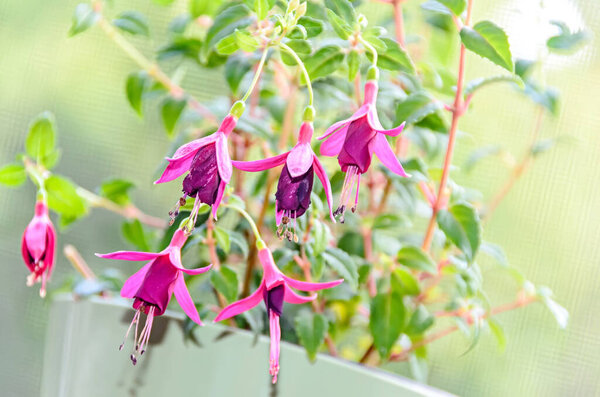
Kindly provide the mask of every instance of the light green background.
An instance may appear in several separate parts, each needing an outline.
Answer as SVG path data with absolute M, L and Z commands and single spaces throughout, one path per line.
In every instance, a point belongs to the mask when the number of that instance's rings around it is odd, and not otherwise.
M 541 157 L 507 197 L 486 228 L 485 239 L 504 245 L 510 262 L 520 268 L 535 284 L 551 285 L 559 301 L 572 313 L 568 330 L 560 331 L 548 312 L 541 305 L 502 315 L 499 320 L 505 325 L 508 341 L 506 352 L 499 353 L 492 338 L 487 336 L 467 355 L 461 356 L 468 344 L 458 333 L 432 345 L 430 384 L 461 395 L 532 396 L 594 395 L 600 388 L 600 329 L 598 284 L 600 280 L 600 204 L 600 117 L 597 95 L 600 90 L 600 65 L 595 41 L 573 58 L 552 57 L 545 78 L 564 92 L 559 119 L 544 118 L 542 137 L 565 135 L 576 138 Z M 68 175 L 90 190 L 112 175 L 137 181 L 135 199 L 145 211 L 160 215 L 170 208 L 178 186 L 151 186 L 157 163 L 169 145 L 153 109 L 146 109 L 149 117 L 142 122 L 127 105 L 123 90 L 125 76 L 136 67 L 96 29 L 71 40 L 65 37 L 76 2 L 0 0 L 0 164 L 8 163 L 22 147 L 29 121 L 44 109 L 52 110 L 57 116 L 63 157 L 57 171 Z M 17 190 L 0 188 L 0 388 L 2 396 L 37 396 L 40 388 L 44 334 L 49 307 L 37 297 L 37 290 L 25 288 L 26 270 L 19 257 L 21 232 L 32 215 L 34 192 L 31 186 Z M 474 146 L 499 143 L 519 154 L 527 142 L 534 115 L 534 106 L 507 87 L 498 85 L 483 91 L 459 127 L 468 135 L 458 143 L 456 164 L 462 164 Z M 108 251 L 120 245 L 117 216 L 97 211 L 59 237 L 59 247 L 69 242 L 77 246 L 96 271 L 106 265 L 90 254 Z M 474 20 L 488 18 L 509 29 L 511 43 L 533 41 L 538 28 L 523 29 L 524 21 L 548 16 L 531 10 L 539 1 L 475 1 Z M 595 1 L 545 0 L 546 6 L 559 14 L 549 16 L 558 19 L 572 9 L 593 34 L 600 34 L 600 9 Z M 502 183 L 508 173 L 498 160 L 488 160 L 474 173 L 458 180 L 483 190 L 487 197 Z M 200 100 L 208 100 L 223 87 L 219 74 L 190 71 L 184 83 Z M 508 276 L 490 266 L 485 266 L 485 284 L 494 302 L 510 297 L 516 286 Z M 176 10 L 157 7 L 149 0 L 127 2 L 151 17 L 153 32 L 162 32 Z M 493 66 L 469 54 L 467 77 L 472 78 L 497 72 Z M 63 257 L 59 255 L 54 286 L 71 270 Z M 154 48 L 165 41 L 156 34 L 148 42 L 134 40 L 143 48 Z M 378 3 L 368 13 L 377 16 L 389 15 L 389 6 Z M 535 57 L 536 47 L 525 47 L 519 51 L 531 51 Z M 411 7 L 418 2 L 407 0 Z

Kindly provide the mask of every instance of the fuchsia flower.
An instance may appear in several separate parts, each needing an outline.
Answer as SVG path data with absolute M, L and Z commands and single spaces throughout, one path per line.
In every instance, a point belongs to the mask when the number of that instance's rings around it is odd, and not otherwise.
M 402 132 L 405 123 L 390 130 L 384 130 L 378 118 L 376 107 L 376 101 L 378 90 L 377 80 L 369 80 L 365 85 L 364 104 L 348 119 L 335 123 L 327 129 L 324 135 L 318 138 L 319 140 L 326 139 L 321 146 L 320 151 L 323 156 L 337 156 L 339 165 L 346 175 L 340 199 L 340 206 L 335 210 L 334 215 L 342 214 L 341 222 L 344 220 L 344 213 L 351 200 L 351 189 L 356 183 L 356 190 L 354 204 L 352 211 L 356 211 L 360 182 L 360 175 L 367 171 L 371 163 L 373 153 L 375 153 L 382 163 L 391 171 L 403 177 L 408 176 L 389 145 L 384 135 L 397 136 Z
M 27 285 L 31 286 L 38 281 L 41 282 L 40 296 L 45 298 L 46 292 L 46 284 L 50 277 L 53 269 L 55 258 L 55 230 L 48 214 L 48 208 L 45 202 L 41 201 L 37 201 L 35 205 L 35 211 L 34 216 L 24 231 L 22 239 L 22 256 L 25 263 L 31 273 L 27 278 Z
M 314 175 L 316 173 L 324 188 L 327 199 L 331 219 L 335 222 L 332 212 L 332 199 L 330 183 L 324 168 L 314 153 L 310 144 L 313 133 L 313 126 L 311 122 L 305 121 L 301 126 L 299 133 L 298 142 L 293 149 L 277 156 L 256 161 L 232 161 L 233 166 L 241 170 L 253 172 L 266 170 L 284 164 L 279 178 L 276 195 L 276 222 L 278 227 L 282 223 L 286 230 L 282 232 L 280 227 L 277 234 L 281 237 L 286 236 L 291 242 L 292 238 L 297 241 L 295 230 L 296 219 L 304 214 L 310 205 L 310 195 L 312 191 Z M 293 223 L 292 232 L 287 229 L 288 225 Z
M 121 290 L 121 297 L 134 299 L 133 307 L 136 312 L 126 334 L 125 339 L 118 349 L 121 350 L 134 324 L 135 324 L 135 348 L 130 357 L 134 365 L 138 362 L 135 353 L 143 354 L 149 339 L 154 317 L 162 315 L 165 311 L 173 294 L 184 311 L 190 318 L 199 325 L 203 325 L 201 320 L 184 281 L 183 273 L 195 275 L 208 271 L 212 265 L 195 269 L 185 269 L 181 263 L 181 249 L 188 237 L 183 230 L 179 229 L 175 232 L 169 245 L 166 249 L 158 253 L 152 253 L 129 251 L 122 251 L 106 254 L 95 254 L 101 258 L 134 261 L 144 261 L 149 260 L 149 262 L 127 280 Z M 147 315 L 145 324 L 138 337 L 137 333 L 141 311 Z
M 231 304 L 223 309 L 213 321 L 217 322 L 238 315 L 255 307 L 262 299 L 265 303 L 269 318 L 271 343 L 270 350 L 270 373 L 273 377 L 273 383 L 276 383 L 279 369 L 279 358 L 281 333 L 279 321 L 282 311 L 284 301 L 293 304 L 301 304 L 309 302 L 315 299 L 317 295 L 303 296 L 299 295 L 291 289 L 294 288 L 304 291 L 315 291 L 334 287 L 342 283 L 344 279 L 321 283 L 315 283 L 299 281 L 286 276 L 279 270 L 274 262 L 271 251 L 267 247 L 259 250 L 258 256 L 263 268 L 263 277 L 258 289 L 249 296 Z
M 172 158 L 166 159 L 169 163 L 162 175 L 155 183 L 162 183 L 171 181 L 189 171 L 188 175 L 183 179 L 183 196 L 174 210 L 169 213 L 173 220 L 178 214 L 179 207 L 184 204 L 187 197 L 194 197 L 196 201 L 212 205 L 213 215 L 216 219 L 217 210 L 222 199 L 225 187 L 230 180 L 232 172 L 232 165 L 228 150 L 227 137 L 235 127 L 238 119 L 230 113 L 223 121 L 216 132 L 208 136 L 193 141 L 178 148 Z

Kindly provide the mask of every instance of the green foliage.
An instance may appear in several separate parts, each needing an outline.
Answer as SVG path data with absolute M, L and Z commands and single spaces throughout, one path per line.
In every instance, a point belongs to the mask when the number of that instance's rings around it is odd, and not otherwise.
M 398 252 L 397 259 L 399 263 L 409 268 L 410 268 L 430 273 L 437 273 L 437 267 L 435 263 L 427 253 L 423 251 L 420 247 L 414 246 L 405 246 Z
M 86 214 L 87 210 L 87 204 L 78 194 L 75 185 L 67 179 L 56 175 L 52 175 L 45 181 L 45 185 L 48 195 L 48 206 L 60 215 L 60 225 L 64 227 L 68 225 Z
M 72 24 L 70 29 L 68 33 L 69 36 L 73 36 L 77 34 L 81 33 L 88 29 L 97 23 L 100 18 L 100 15 L 94 11 L 91 5 L 86 3 L 80 3 L 76 8 L 74 14 L 72 18 Z
M 226 266 L 221 266 L 220 270 L 212 269 L 210 275 L 210 281 L 214 288 L 223 295 L 228 302 L 231 302 L 237 299 L 238 291 L 238 280 L 237 273 L 232 269 Z
M 125 32 L 129 33 L 133 35 L 138 35 L 149 36 L 150 32 L 147 20 L 145 16 L 141 13 L 136 11 L 126 11 L 121 13 L 117 18 L 113 20 L 113 24 L 121 30 Z
M 326 317 L 321 314 L 305 311 L 296 317 L 295 322 L 296 329 L 300 342 L 306 349 L 309 358 L 312 362 L 316 359 L 316 355 L 326 336 L 328 327 L 328 322 Z
M 460 203 L 452 206 L 447 210 L 440 211 L 437 216 L 437 221 L 440 228 L 449 240 L 459 248 L 469 262 L 473 261 L 481 242 L 481 226 L 479 217 L 475 209 L 469 203 Z
M 354 288 L 356 288 L 358 283 L 358 271 L 356 262 L 344 251 L 338 248 L 331 247 L 327 247 L 322 254 L 322 256 L 326 264 L 336 271 L 340 276 L 344 278 L 344 281 Z
M 169 136 L 173 136 L 176 125 L 186 105 L 187 101 L 182 99 L 176 99 L 171 97 L 167 97 L 163 102 L 161 106 L 161 113 L 164 127 L 166 131 Z
M 559 28 L 560 33 L 557 35 L 549 38 L 546 43 L 548 48 L 552 51 L 565 54 L 570 54 L 575 52 L 583 46 L 589 39 L 589 35 L 585 31 L 572 32 L 566 24 L 560 21 L 552 21 L 552 23 Z
M 341 48 L 335 45 L 328 45 L 320 48 L 306 60 L 305 65 L 311 80 L 316 80 L 327 76 L 336 71 L 344 59 L 344 55 Z
M 27 175 L 25 169 L 22 165 L 18 164 L 9 164 L 0 168 L 0 184 L 7 186 L 14 187 L 22 185 L 26 181 Z
M 131 221 L 125 221 L 122 225 L 121 231 L 124 237 L 129 243 L 133 244 L 136 249 L 147 252 L 151 250 L 149 245 L 141 223 L 138 219 L 135 219 Z
M 466 48 L 475 53 L 487 59 L 509 71 L 512 72 L 514 68 L 511 54 L 507 37 L 504 31 L 500 27 L 489 21 L 480 21 L 471 28 L 466 26 L 461 29 L 460 33 L 461 39 Z
M 25 144 L 26 153 L 33 158 L 32 159 L 48 168 L 52 168 L 56 162 L 58 153 L 55 147 L 56 138 L 55 125 L 55 120 L 53 114 L 49 112 L 43 112 L 31 123 Z
M 393 346 L 403 330 L 406 310 L 404 306 L 402 296 L 400 292 L 393 289 L 385 293 L 379 293 L 371 300 L 369 328 L 372 336 L 374 345 L 381 357 L 385 359 L 389 357 Z
M 404 49 L 402 49 L 396 41 L 388 38 L 381 39 L 386 48 L 382 51 L 378 51 L 379 58 L 377 66 L 392 71 L 397 71 L 399 70 L 408 73 L 415 74 L 415 67 L 412 61 Z M 372 59 L 372 55 L 368 53 L 367 55 L 371 61 Z
M 142 116 L 143 106 L 143 95 L 150 83 L 149 75 L 144 71 L 139 72 L 131 73 L 128 77 L 126 81 L 126 94 L 128 101 L 130 105 L 136 112 L 140 116 Z
M 111 179 L 102 183 L 100 187 L 99 192 L 100 196 L 104 197 L 118 205 L 124 206 L 130 203 L 129 190 L 134 187 L 133 183 L 129 181 L 121 179 Z

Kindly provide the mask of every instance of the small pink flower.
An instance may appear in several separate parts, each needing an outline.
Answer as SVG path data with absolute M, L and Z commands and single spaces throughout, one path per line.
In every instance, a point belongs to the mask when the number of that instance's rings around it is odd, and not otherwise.
M 196 201 L 212 205 L 212 211 L 215 218 L 226 186 L 231 178 L 232 166 L 228 148 L 227 137 L 235 127 L 237 123 L 237 118 L 230 114 L 225 118 L 216 132 L 208 136 L 193 141 L 178 148 L 172 158 L 167 158 L 168 164 L 161 177 L 155 183 L 162 183 L 171 181 L 189 171 L 188 175 L 183 180 L 183 196 L 176 207 L 170 214 L 173 220 L 177 215 L 179 206 L 185 204 L 185 197 L 194 197 Z
M 33 218 L 24 231 L 22 239 L 22 256 L 25 263 L 31 273 L 27 278 L 27 285 L 30 286 L 37 282 L 41 282 L 40 296 L 45 298 L 46 292 L 46 283 L 50 278 L 53 268 L 55 260 L 55 230 L 51 221 L 48 215 L 48 206 L 42 201 L 37 201 L 35 205 L 35 213 Z
M 364 103 L 350 118 L 338 122 L 329 127 L 319 140 L 326 139 L 321 146 L 320 151 L 323 156 L 337 156 L 339 165 L 346 176 L 342 190 L 339 207 L 335 210 L 334 215 L 342 214 L 342 223 L 344 213 L 351 200 L 351 189 L 356 185 L 354 204 L 351 211 L 355 212 L 357 206 L 360 183 L 360 175 L 367 171 L 371 163 L 373 153 L 375 153 L 382 163 L 391 171 L 403 177 L 408 176 L 389 145 L 384 135 L 397 136 L 402 132 L 405 123 L 390 130 L 384 130 L 378 118 L 376 107 L 376 101 L 378 90 L 377 80 L 369 80 L 365 85 Z
M 179 229 L 175 232 L 169 245 L 166 249 L 158 253 L 152 253 L 129 251 L 121 251 L 105 254 L 95 254 L 101 258 L 134 261 L 150 261 L 127 280 L 121 290 L 121 297 L 134 299 L 133 307 L 136 312 L 126 334 L 125 339 L 118 349 L 121 350 L 134 324 L 136 329 L 135 334 L 135 348 L 130 357 L 134 365 L 138 362 L 135 353 L 143 354 L 150 337 L 154 316 L 161 316 L 165 311 L 173 294 L 184 311 L 190 318 L 199 325 L 203 325 L 201 320 L 184 281 L 183 273 L 195 275 L 208 271 L 212 265 L 195 269 L 185 269 L 181 263 L 181 249 L 188 237 L 183 230 Z M 137 333 L 139 320 L 142 311 L 147 315 L 145 324 L 138 337 Z
M 271 252 L 267 247 L 259 250 L 258 256 L 263 268 L 263 277 L 258 289 L 249 296 L 231 304 L 223 309 L 213 321 L 217 322 L 238 315 L 255 307 L 263 299 L 269 316 L 271 342 L 270 349 L 270 373 L 273 377 L 273 383 L 276 383 L 279 366 L 280 343 L 281 333 L 279 319 L 282 313 L 284 301 L 293 304 L 301 304 L 309 302 L 315 299 L 317 295 L 302 296 L 293 291 L 292 288 L 304 291 L 315 291 L 334 287 L 342 283 L 343 279 L 322 283 L 315 283 L 299 281 L 285 276 L 276 266 Z
M 277 235 L 285 236 L 290 240 L 297 239 L 295 232 L 296 219 L 305 213 L 311 203 L 310 196 L 312 191 L 314 175 L 316 173 L 324 188 L 331 218 L 335 222 L 332 212 L 332 199 L 330 183 L 324 168 L 314 153 L 310 144 L 313 132 L 312 122 L 304 121 L 301 126 L 297 144 L 293 149 L 277 156 L 256 161 L 232 161 L 233 166 L 244 171 L 256 172 L 266 170 L 284 164 L 279 178 L 276 195 L 276 222 L 278 227 L 281 223 L 287 228 L 288 224 L 293 223 L 293 233 L 287 230 L 282 233 L 280 228 Z

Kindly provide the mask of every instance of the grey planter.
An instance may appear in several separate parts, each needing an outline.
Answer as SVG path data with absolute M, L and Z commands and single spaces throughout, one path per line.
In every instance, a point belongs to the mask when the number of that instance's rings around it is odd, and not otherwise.
M 403 378 L 324 355 L 320 355 L 315 363 L 311 364 L 300 347 L 285 343 L 281 347 L 281 369 L 277 385 L 271 385 L 268 372 L 269 340 L 265 337 L 256 338 L 252 333 L 215 324 L 208 324 L 194 333 L 201 345 L 183 342 L 181 327 L 183 315 L 168 312 L 163 316 L 155 319 L 149 349 L 134 368 L 129 359 L 130 339 L 123 352 L 118 349 L 133 313 L 126 301 L 119 299 L 108 300 L 97 298 L 75 302 L 67 296 L 57 298 L 52 304 L 47 334 L 41 393 L 43 397 L 145 396 L 283 396 L 288 397 L 351 396 L 448 396 L 449 394 Z

